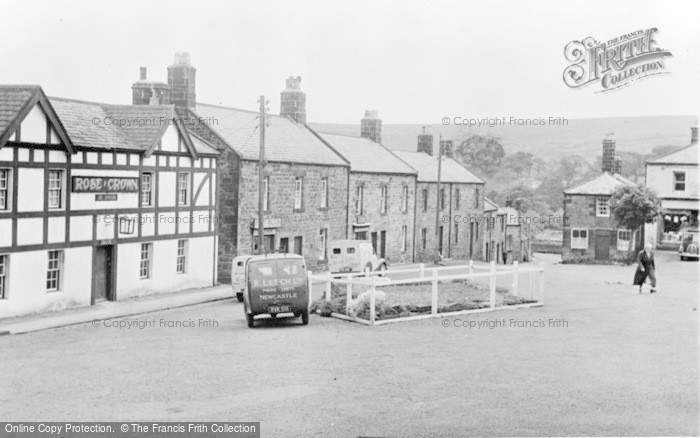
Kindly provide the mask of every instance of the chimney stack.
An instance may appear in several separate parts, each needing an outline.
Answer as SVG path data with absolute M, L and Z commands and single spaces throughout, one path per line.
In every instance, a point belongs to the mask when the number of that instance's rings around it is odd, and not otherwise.
M 698 126 L 695 126 L 691 127 L 691 144 L 696 144 L 698 141 Z
M 430 131 L 430 126 L 422 126 L 422 130 L 420 134 L 418 134 L 417 149 L 418 152 L 423 152 L 429 155 L 433 156 L 433 136 Z
M 451 140 L 443 140 L 441 141 L 440 142 L 440 148 L 443 156 L 450 157 L 448 158 L 453 158 L 453 141 Z
M 140 72 L 139 81 L 132 84 L 132 105 L 166 105 L 170 104 L 170 94 L 171 88 L 168 84 L 161 82 L 147 81 L 147 71 L 146 67 L 140 67 Z
M 613 173 L 617 174 L 621 174 L 622 159 L 619 155 L 615 155 L 613 170 Z
M 195 78 L 196 69 L 190 65 L 190 54 L 187 52 L 175 53 L 173 65 L 167 67 L 168 73 L 168 83 L 171 88 L 171 103 L 179 107 L 194 107 L 196 104 L 196 95 L 195 91 L 196 77 Z
M 607 172 L 614 173 L 615 167 L 615 158 L 616 156 L 615 151 L 616 143 L 613 133 L 608 133 L 603 141 L 602 169 L 603 172 Z
M 286 89 L 281 92 L 281 107 L 280 114 L 283 116 L 289 117 L 297 123 L 302 124 L 306 124 L 306 94 L 300 88 L 301 76 L 293 77 L 290 76 L 286 81 Z
M 381 131 L 382 121 L 378 117 L 378 112 L 374 110 L 365 110 L 365 117 L 361 121 L 361 137 L 370 139 L 377 143 L 381 143 Z

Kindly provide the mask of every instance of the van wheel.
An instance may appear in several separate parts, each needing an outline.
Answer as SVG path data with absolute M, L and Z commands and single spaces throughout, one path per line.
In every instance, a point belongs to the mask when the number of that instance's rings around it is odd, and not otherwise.
M 309 319 L 309 311 L 307 310 L 301 312 L 301 317 L 303 326 L 304 325 L 308 325 Z
M 379 276 L 381 277 L 385 277 L 386 275 L 387 268 L 386 264 L 381 264 L 379 268 L 380 273 Z
M 244 293 L 237 293 L 236 295 L 237 299 L 239 302 L 243 302 L 244 301 L 243 294 Z
M 254 319 L 252 314 L 247 314 L 246 312 L 246 318 L 248 327 L 250 328 L 254 328 Z

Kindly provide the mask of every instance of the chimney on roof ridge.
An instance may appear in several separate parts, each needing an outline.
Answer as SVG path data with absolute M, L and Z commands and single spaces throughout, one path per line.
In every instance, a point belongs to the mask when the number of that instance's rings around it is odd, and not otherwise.
M 139 81 L 132 84 L 132 105 L 170 105 L 171 88 L 168 84 L 161 82 L 151 82 L 147 81 L 147 71 L 146 67 L 140 67 L 140 72 Z
M 378 117 L 378 112 L 375 110 L 365 110 L 365 117 L 361 119 L 361 137 L 368 138 L 377 143 L 381 143 L 382 139 L 381 133 L 382 129 L 382 121 Z
M 286 80 L 286 89 L 281 92 L 281 106 L 280 113 L 282 116 L 289 117 L 297 123 L 302 124 L 306 124 L 306 93 L 302 91 L 300 85 L 302 77 L 300 76 L 295 77 L 291 76 Z
M 607 172 L 614 173 L 615 169 L 615 159 L 616 155 L 615 153 L 616 143 L 613 133 L 608 133 L 603 141 L 602 169 L 603 172 Z
M 145 81 L 147 80 L 147 68 L 145 67 L 140 67 L 140 80 Z
M 430 126 L 422 126 L 421 131 L 417 138 L 417 149 L 418 153 L 423 152 L 431 156 L 433 155 L 433 142 L 434 138 L 430 131 Z
M 196 103 L 196 69 L 190 65 L 190 54 L 186 52 L 175 53 L 173 65 L 167 67 L 168 73 L 168 83 L 171 88 L 171 103 L 179 107 L 194 107 Z
M 451 140 L 444 140 L 440 141 L 440 147 L 442 152 L 442 156 L 452 158 L 453 156 L 453 141 Z

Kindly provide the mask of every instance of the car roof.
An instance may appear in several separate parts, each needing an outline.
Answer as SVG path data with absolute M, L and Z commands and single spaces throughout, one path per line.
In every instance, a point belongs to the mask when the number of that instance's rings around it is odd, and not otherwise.
M 294 260 L 304 260 L 304 257 L 296 254 L 278 253 L 271 254 L 250 256 L 249 263 L 260 261 L 265 261 L 285 259 Z

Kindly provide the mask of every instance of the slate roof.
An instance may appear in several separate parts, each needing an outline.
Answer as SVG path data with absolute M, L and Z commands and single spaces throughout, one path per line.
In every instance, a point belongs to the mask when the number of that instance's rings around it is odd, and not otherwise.
M 578 186 L 565 190 L 563 194 L 572 195 L 612 195 L 612 193 L 617 187 L 625 185 L 635 186 L 635 184 L 621 175 L 606 172 L 593 179 Z
M 4 133 L 15 120 L 25 106 L 29 103 L 40 88 L 37 86 L 20 86 L 2 85 L 0 88 L 0 135 Z
M 681 164 L 698 165 L 698 161 L 699 157 L 698 152 L 698 143 L 694 143 L 684 148 L 661 157 L 648 161 L 647 164 Z
M 418 171 L 418 182 L 437 182 L 438 166 L 438 157 L 430 156 L 422 152 L 411 152 L 395 150 L 392 152 L 403 160 L 410 166 Z M 461 183 L 484 184 L 484 181 L 476 176 L 463 166 L 453 159 L 448 157 L 443 157 L 441 173 L 441 182 L 448 183 Z
M 367 138 L 345 136 L 330 134 L 319 134 L 330 146 L 338 152 L 350 162 L 351 171 L 357 172 L 391 174 L 406 174 L 417 175 L 417 171 L 411 167 L 388 149 L 382 145 Z
M 319 138 L 305 125 L 296 123 L 287 117 L 269 114 L 268 118 L 269 124 L 266 128 L 265 157 L 267 161 L 342 166 L 349 166 L 348 162 Z M 255 127 L 259 124 L 257 112 L 198 103 L 194 111 L 198 116 L 212 119 L 208 127 L 214 130 L 243 160 L 259 160 L 259 130 Z

